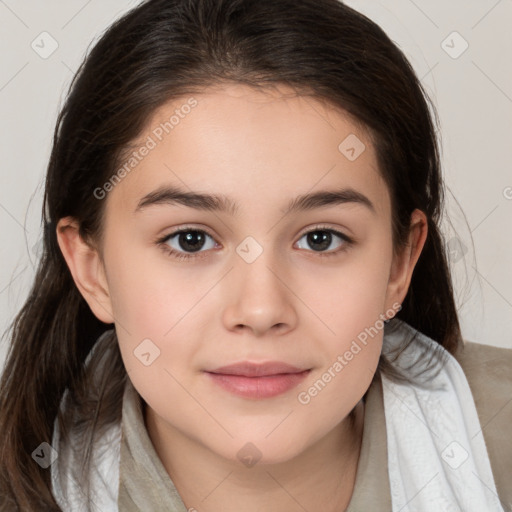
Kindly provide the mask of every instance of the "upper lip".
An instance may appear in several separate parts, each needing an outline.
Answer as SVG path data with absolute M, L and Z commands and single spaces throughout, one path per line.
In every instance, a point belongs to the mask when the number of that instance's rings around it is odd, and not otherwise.
M 207 372 L 212 373 L 230 375 L 234 375 L 250 377 L 275 375 L 282 374 L 300 373 L 309 369 L 305 368 L 299 368 L 283 362 L 278 361 L 274 362 L 257 363 L 246 361 L 244 361 L 220 367 Z

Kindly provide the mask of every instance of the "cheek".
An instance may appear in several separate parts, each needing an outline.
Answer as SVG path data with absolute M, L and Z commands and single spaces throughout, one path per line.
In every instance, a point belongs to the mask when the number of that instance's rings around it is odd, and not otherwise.
M 316 336 L 318 352 L 322 354 L 321 363 L 306 382 L 297 390 L 297 403 L 309 417 L 319 418 L 326 428 L 341 421 L 360 400 L 368 388 L 375 373 L 381 353 L 384 328 L 385 298 L 387 279 L 387 264 L 374 258 L 373 265 L 369 265 L 367 260 L 356 262 L 339 271 L 335 277 L 321 286 L 322 292 L 310 297 L 310 303 L 314 304 L 316 315 L 324 320 L 323 325 L 319 324 L 322 334 Z
M 204 293 L 204 287 L 190 276 L 179 265 L 167 263 L 165 254 L 156 248 L 139 247 L 123 248 L 122 243 L 112 243 L 108 255 L 108 283 L 115 320 L 122 325 L 135 337 L 150 337 L 161 338 L 167 335 L 180 320 L 191 310 L 201 293 Z
M 192 326 L 201 312 L 199 308 L 191 307 L 198 301 L 196 291 L 181 286 L 178 278 L 170 283 L 161 277 L 154 266 L 137 272 L 125 272 L 126 268 L 120 265 L 112 279 L 112 290 L 115 297 L 115 308 L 116 327 L 121 355 L 127 372 L 134 386 L 146 402 L 160 411 L 167 411 L 169 397 L 172 397 L 173 403 L 178 409 L 186 410 L 190 397 L 183 390 L 179 383 L 186 382 L 195 361 L 197 347 L 193 342 Z
M 384 237 L 380 242 L 376 240 L 362 247 L 347 253 L 338 263 L 326 265 L 311 264 L 309 269 L 303 268 L 294 278 L 297 284 L 294 289 L 304 302 L 317 315 L 319 328 L 333 344 L 334 347 L 342 345 L 359 334 L 363 330 L 375 324 L 385 310 L 385 302 L 392 255 L 391 244 Z
M 321 368 L 309 382 L 322 378 L 329 383 L 322 399 L 316 402 L 325 404 L 331 399 L 335 400 L 337 394 L 344 397 L 348 405 L 356 405 L 351 401 L 359 399 L 371 381 L 380 357 L 383 336 L 386 294 L 392 254 L 391 242 L 384 237 L 379 240 L 377 235 L 372 243 L 363 249 L 358 250 L 349 255 L 337 266 L 333 266 L 316 273 L 303 273 L 300 279 L 301 284 L 297 292 L 315 314 L 313 321 L 317 325 L 318 333 L 317 337 L 318 349 L 323 354 Z M 319 386 L 326 383 L 320 381 Z
M 197 316 L 202 308 L 193 307 L 205 292 L 204 287 L 187 285 L 184 279 L 184 272 L 177 270 L 171 273 L 164 265 L 164 258 L 150 262 L 134 249 L 128 254 L 120 244 L 112 247 L 107 264 L 109 285 L 119 345 L 124 364 L 131 380 L 142 395 L 149 399 L 156 394 L 157 396 L 164 390 L 166 394 L 170 392 L 174 382 L 169 372 L 181 381 L 183 370 L 192 366 L 196 347 L 191 342 L 191 323 L 197 322 Z M 173 391 L 179 396 L 179 388 Z

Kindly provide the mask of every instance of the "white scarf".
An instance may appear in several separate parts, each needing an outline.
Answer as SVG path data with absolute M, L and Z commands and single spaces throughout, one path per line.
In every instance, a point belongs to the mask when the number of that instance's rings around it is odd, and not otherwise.
M 427 367 L 427 359 L 434 348 L 448 360 L 437 376 L 431 378 L 428 371 L 423 377 L 414 379 L 421 385 L 399 384 L 382 375 L 384 406 L 387 433 L 388 465 L 393 512 L 428 512 L 432 511 L 455 512 L 504 512 L 499 500 L 481 427 L 473 397 L 467 379 L 458 361 L 440 345 L 404 322 L 400 322 L 400 328 L 394 333 L 386 333 L 383 350 L 387 352 L 403 343 L 404 334 L 410 336 L 416 334 L 416 338 L 393 365 L 409 376 Z M 417 362 L 413 369 L 406 369 L 413 361 Z
M 385 333 L 383 347 L 385 354 L 404 343 L 404 336 L 410 337 L 415 334 L 416 338 L 392 365 L 403 374 L 414 378 L 415 384 L 395 383 L 382 374 L 384 407 L 386 422 L 389 478 L 393 512 L 504 512 L 499 500 L 480 424 L 471 390 L 461 367 L 454 357 L 437 343 L 405 323 L 394 318 L 395 331 Z M 91 480 L 93 510 L 99 512 L 117 512 L 121 434 L 121 424 L 113 426 L 94 447 Z M 64 512 L 88 512 L 85 499 L 72 470 L 78 462 L 73 451 L 60 443 L 57 422 L 55 424 L 52 445 L 59 454 L 51 469 L 53 494 Z M 416 375 L 422 368 L 426 368 L 429 355 L 435 347 L 447 359 L 446 364 L 435 377 L 428 372 L 421 377 Z M 413 368 L 408 368 L 413 361 L 417 361 Z M 435 364 L 434 370 L 440 370 L 439 364 Z

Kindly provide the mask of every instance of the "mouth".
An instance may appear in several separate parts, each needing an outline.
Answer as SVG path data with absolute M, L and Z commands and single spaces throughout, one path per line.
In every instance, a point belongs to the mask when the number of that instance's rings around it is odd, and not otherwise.
M 305 379 L 312 369 L 299 368 L 282 362 L 252 363 L 247 361 L 221 367 L 205 372 L 214 383 L 227 392 L 247 398 L 258 399 L 270 398 L 284 393 L 294 388 Z

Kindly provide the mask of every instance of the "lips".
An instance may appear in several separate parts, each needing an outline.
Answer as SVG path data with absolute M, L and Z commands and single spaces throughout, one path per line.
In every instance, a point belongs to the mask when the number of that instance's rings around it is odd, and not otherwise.
M 306 370 L 281 362 L 254 363 L 248 362 L 242 362 L 220 367 L 210 371 L 212 373 L 228 375 L 235 375 L 249 377 L 258 377 L 283 374 L 294 374 L 302 372 Z
M 254 363 L 248 362 L 241 362 L 217 368 L 206 373 L 213 382 L 224 390 L 236 395 L 246 398 L 260 399 L 273 397 L 284 393 L 297 386 L 309 373 L 311 369 L 303 369 L 281 362 Z

